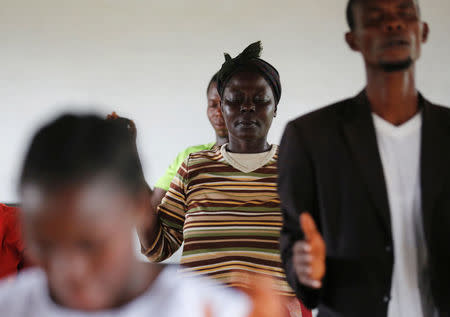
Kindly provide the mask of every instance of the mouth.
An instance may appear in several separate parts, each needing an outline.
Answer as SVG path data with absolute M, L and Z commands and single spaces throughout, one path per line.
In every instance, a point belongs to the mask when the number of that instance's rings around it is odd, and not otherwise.
M 237 122 L 237 126 L 240 126 L 246 128 L 256 127 L 258 125 L 257 121 L 253 120 L 241 120 Z
M 383 48 L 391 48 L 404 47 L 408 47 L 410 46 L 410 42 L 402 38 L 394 38 L 392 39 L 387 41 L 383 43 Z
M 223 121 L 213 121 L 213 125 L 217 128 L 221 128 L 225 127 L 225 122 Z

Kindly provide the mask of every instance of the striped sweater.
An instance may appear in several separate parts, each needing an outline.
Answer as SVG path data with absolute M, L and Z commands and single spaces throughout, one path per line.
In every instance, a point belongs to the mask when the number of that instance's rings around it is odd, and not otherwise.
M 153 261 L 162 261 L 170 256 L 185 242 L 181 262 L 191 272 L 213 277 L 230 286 L 239 286 L 239 273 L 246 272 L 261 273 L 275 278 L 277 291 L 281 295 L 294 296 L 293 292 L 286 281 L 280 258 L 279 239 L 282 222 L 280 202 L 277 192 L 277 168 L 278 150 L 266 165 L 250 173 L 244 173 L 231 166 L 224 158 L 219 149 L 194 152 L 185 160 L 171 184 L 170 188 L 158 209 L 159 231 L 153 245 L 143 252 Z

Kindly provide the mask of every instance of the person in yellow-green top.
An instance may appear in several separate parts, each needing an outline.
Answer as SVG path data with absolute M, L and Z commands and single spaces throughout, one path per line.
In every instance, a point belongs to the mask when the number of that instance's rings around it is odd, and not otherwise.
M 228 133 L 220 108 L 220 97 L 217 88 L 217 72 L 211 79 L 207 87 L 207 99 L 208 103 L 207 110 L 207 115 L 211 125 L 214 129 L 216 138 L 215 142 L 211 142 L 206 144 L 191 146 L 181 151 L 166 170 L 163 176 L 159 178 L 154 186 L 153 194 L 151 200 L 151 208 L 155 209 L 160 204 L 162 199 L 165 195 L 170 186 L 172 180 L 186 157 L 193 153 L 205 150 L 209 150 L 217 148 L 228 142 Z
M 185 149 L 178 154 L 174 160 L 166 170 L 163 176 L 160 177 L 155 184 L 153 190 L 149 189 L 152 193 L 149 198 L 149 207 L 151 210 L 155 210 L 161 202 L 169 188 L 172 181 L 183 162 L 190 154 L 206 150 L 218 150 L 223 144 L 228 143 L 228 132 L 220 108 L 220 96 L 217 89 L 218 74 L 216 73 L 209 82 L 207 88 L 207 115 L 211 125 L 214 129 L 216 138 L 215 142 L 211 142 L 206 144 L 191 146 Z M 106 117 L 109 120 L 115 120 L 122 121 L 123 124 L 126 124 L 133 140 L 136 140 L 136 127 L 133 121 L 127 118 L 121 117 L 114 112 Z
M 173 178 L 176 174 L 178 170 L 182 163 L 189 154 L 205 150 L 210 150 L 216 146 L 217 146 L 217 142 L 210 142 L 210 143 L 191 146 L 178 153 L 177 157 L 173 161 L 165 171 L 164 175 L 161 176 L 154 185 L 155 189 L 161 189 L 165 192 L 170 188 L 170 184 Z

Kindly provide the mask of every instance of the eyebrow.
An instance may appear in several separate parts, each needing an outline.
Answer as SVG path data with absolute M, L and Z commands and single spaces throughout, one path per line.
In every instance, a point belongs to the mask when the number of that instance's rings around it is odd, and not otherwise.
M 377 6 L 373 4 L 370 4 L 372 5 L 368 5 L 366 8 L 366 11 L 380 11 L 383 9 L 379 6 Z
M 407 8 L 415 7 L 415 3 L 413 2 L 407 1 L 405 1 L 401 3 L 396 7 L 398 8 L 402 8 L 400 9 Z
M 240 92 L 242 91 L 240 87 L 239 89 L 240 86 L 238 86 L 230 85 L 228 88 L 229 91 L 234 92 Z
M 242 92 L 242 90 L 241 85 L 230 85 L 229 88 L 231 91 L 236 92 Z M 265 91 L 266 91 L 266 87 L 260 86 L 261 87 L 256 87 L 255 91 L 256 90 L 260 92 Z

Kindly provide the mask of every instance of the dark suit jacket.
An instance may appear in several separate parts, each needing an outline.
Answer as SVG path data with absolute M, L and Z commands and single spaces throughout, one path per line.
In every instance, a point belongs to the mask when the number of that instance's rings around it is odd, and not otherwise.
M 298 296 L 308 308 L 319 307 L 319 316 L 386 316 L 389 300 L 394 259 L 388 198 L 370 107 L 365 90 L 354 98 L 348 99 L 298 118 L 287 125 L 281 142 L 279 160 L 279 192 L 282 203 L 284 222 L 280 240 L 282 257 L 288 280 Z M 426 243 L 428 247 L 431 276 L 431 287 L 435 303 L 442 316 L 450 316 L 450 109 L 431 104 L 420 95 L 420 104 L 423 110 L 422 139 L 420 160 L 423 218 Z M 300 284 L 297 279 L 292 264 L 292 245 L 304 237 L 299 226 L 299 214 L 303 211 L 310 211 L 318 226 L 327 245 L 326 272 L 321 291 L 313 290 Z

